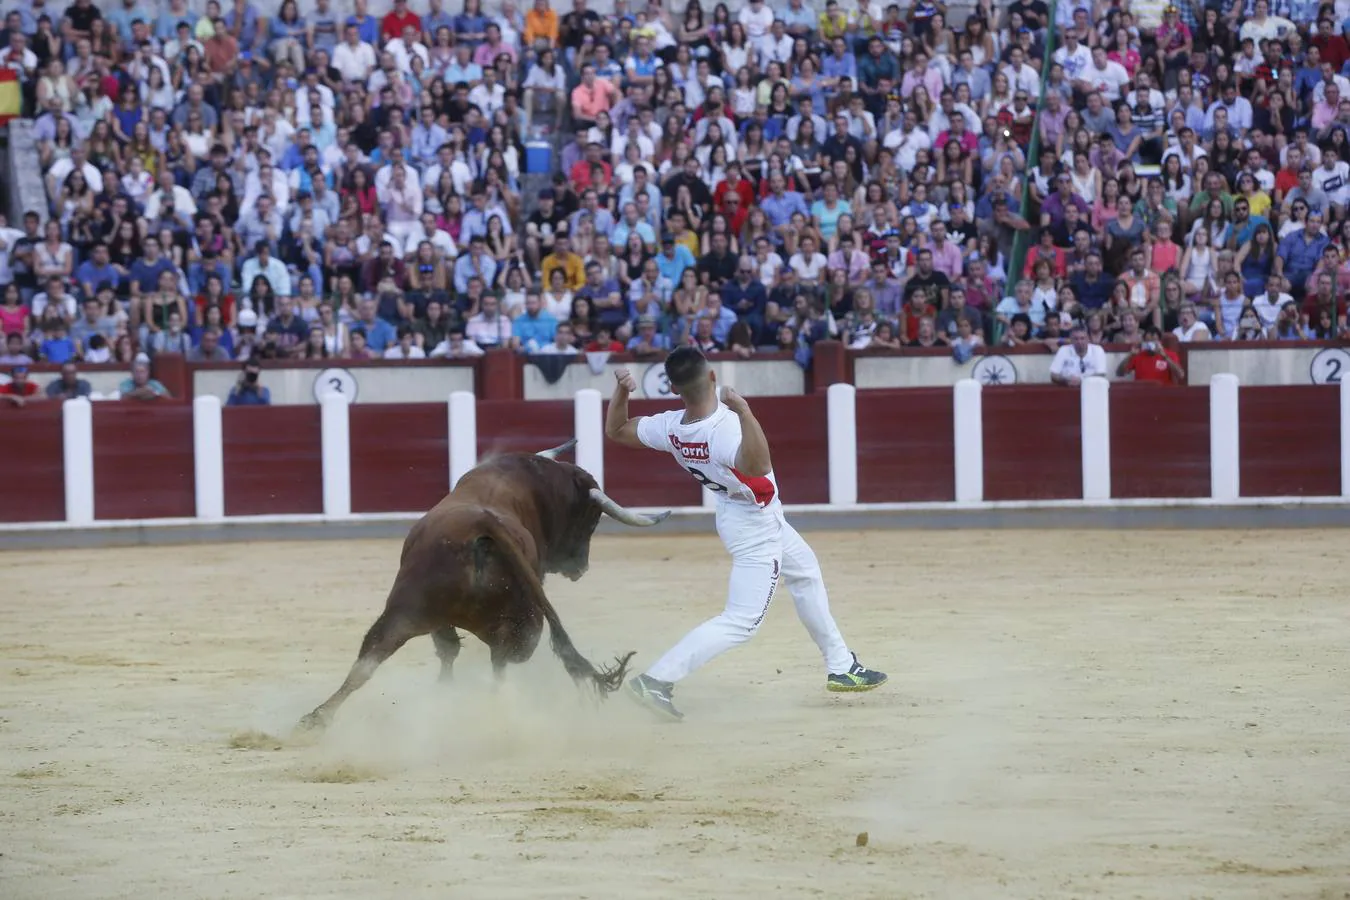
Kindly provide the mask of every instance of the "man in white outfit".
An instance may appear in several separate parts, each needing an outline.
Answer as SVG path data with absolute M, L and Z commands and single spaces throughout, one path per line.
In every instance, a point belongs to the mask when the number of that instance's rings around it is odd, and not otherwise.
M 670 354 L 664 366 L 672 391 L 682 398 L 685 407 L 650 416 L 628 418 L 628 397 L 638 386 L 626 368 L 616 371 L 617 382 L 606 419 L 606 436 L 620 444 L 669 452 L 690 475 L 717 495 L 716 527 L 733 561 L 725 610 L 695 628 L 628 685 L 633 697 L 657 712 L 675 720 L 683 717 L 672 703 L 673 685 L 724 652 L 752 637 L 768 610 L 781 574 L 793 595 L 798 615 L 821 651 L 828 671 L 826 686 L 831 691 L 867 691 L 885 683 L 887 675 L 864 668 L 845 643 L 831 615 L 819 565 L 813 551 L 784 518 L 765 434 L 744 399 L 727 387 L 719 400 L 715 374 L 697 349 L 683 346 Z

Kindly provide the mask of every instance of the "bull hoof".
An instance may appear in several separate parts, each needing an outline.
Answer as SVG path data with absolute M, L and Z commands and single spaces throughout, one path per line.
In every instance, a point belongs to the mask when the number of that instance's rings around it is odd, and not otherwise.
M 329 716 L 316 709 L 302 718 L 297 725 L 297 731 L 304 732 L 311 732 L 320 731 L 326 728 L 329 723 Z

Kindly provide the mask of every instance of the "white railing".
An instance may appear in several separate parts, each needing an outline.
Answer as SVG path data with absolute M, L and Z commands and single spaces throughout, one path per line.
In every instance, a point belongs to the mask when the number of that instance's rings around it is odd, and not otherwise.
M 795 507 L 817 511 L 899 510 L 983 507 L 1014 508 L 1158 505 L 1162 506 L 1286 502 L 1291 498 L 1242 498 L 1240 494 L 1240 457 L 1239 385 L 1236 376 L 1221 373 L 1211 379 L 1209 412 L 1211 488 L 1208 498 L 1122 501 L 1111 497 L 1110 382 L 1091 378 L 1080 387 L 1082 466 L 1081 500 L 987 503 L 984 490 L 983 386 L 972 380 L 961 381 L 953 389 L 955 503 L 858 504 L 857 389 L 847 384 L 832 385 L 827 391 L 828 465 L 829 503 Z M 85 527 L 127 524 L 95 520 L 94 434 L 91 403 L 86 399 L 66 400 L 62 407 L 64 450 L 65 521 L 41 527 Z M 350 429 L 349 403 L 342 394 L 332 393 L 321 399 L 322 515 L 292 516 L 294 521 L 388 519 L 390 515 L 372 516 L 352 513 Z M 196 522 L 225 521 L 224 437 L 221 404 L 217 397 L 201 396 L 193 402 L 193 438 Z M 447 401 L 450 488 L 478 462 L 476 400 L 471 392 L 456 391 Z M 574 396 L 575 460 L 604 486 L 603 395 L 589 388 Z M 1339 388 L 1341 497 L 1298 502 L 1328 503 L 1350 501 L 1350 382 L 1348 378 Z M 706 512 L 712 504 L 712 493 L 705 490 L 703 506 L 681 509 L 684 514 Z M 31 523 L 0 525 L 3 532 L 38 527 Z M 289 517 L 240 517 L 275 520 Z

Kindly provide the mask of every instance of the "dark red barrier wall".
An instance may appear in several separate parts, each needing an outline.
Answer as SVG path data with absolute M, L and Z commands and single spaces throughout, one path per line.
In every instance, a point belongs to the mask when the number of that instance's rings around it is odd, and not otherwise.
M 1173 498 L 1206 497 L 1210 494 L 1209 388 L 1205 387 L 1178 388 L 1144 385 L 1114 384 L 1110 390 L 1111 470 L 1112 496 L 1116 498 Z
M 702 501 L 702 489 L 694 478 L 679 467 L 671 456 L 648 449 L 632 449 L 606 440 L 604 461 L 605 491 L 622 504 L 637 507 L 650 506 L 654 507 L 699 506 Z M 629 416 L 643 416 L 681 407 L 678 399 L 668 400 L 631 400 L 629 406 Z M 604 403 L 604 412 L 608 413 L 609 403 Z
M 0 468 L 4 481 L 0 496 L 0 522 L 59 521 L 65 519 L 62 417 L 60 402 L 33 402 L 20 409 L 6 403 L 0 406 L 0 436 L 3 440 L 4 461 Z
M 984 497 L 991 501 L 1057 499 L 1076 499 L 1082 497 L 1082 470 L 1080 425 L 1081 405 L 1079 390 L 1060 387 L 1020 386 L 1014 389 L 985 388 L 982 393 L 984 440 Z
M 775 477 L 779 484 L 783 502 L 788 504 L 825 503 L 829 502 L 828 448 L 826 402 L 826 394 L 822 392 L 803 396 L 787 397 L 758 397 L 751 400 L 755 415 L 763 428 L 771 449 Z
M 438 503 L 449 491 L 448 417 L 446 404 L 357 404 L 350 407 L 351 490 L 353 512 L 423 512 Z
M 574 405 L 572 401 L 480 401 L 477 405 L 476 417 L 478 453 L 480 461 L 494 454 L 516 452 L 531 453 L 557 446 L 574 437 Z
M 858 500 L 863 503 L 886 502 L 941 502 L 954 500 L 953 397 L 950 388 L 918 388 L 906 390 L 866 390 L 857 392 Z
M 322 479 L 320 409 L 316 406 L 228 407 L 223 410 L 224 470 L 225 515 L 317 514 L 322 512 Z
M 93 403 L 94 485 L 94 511 L 96 519 L 134 519 L 195 516 L 195 499 L 192 409 L 188 404 L 159 402 L 152 403 Z
M 1240 494 L 1245 497 L 1272 496 L 1320 496 L 1339 495 L 1341 490 L 1339 457 L 1340 439 L 1338 386 L 1326 385 L 1271 386 L 1241 387 L 1239 394 Z

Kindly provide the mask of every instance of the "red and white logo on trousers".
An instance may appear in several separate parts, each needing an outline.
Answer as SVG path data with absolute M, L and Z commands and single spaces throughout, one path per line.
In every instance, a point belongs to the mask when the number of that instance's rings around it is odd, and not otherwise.
M 698 462 L 706 462 L 710 460 L 709 444 L 705 442 L 682 442 L 674 434 L 668 434 L 668 438 L 673 448 L 679 452 L 683 459 Z

